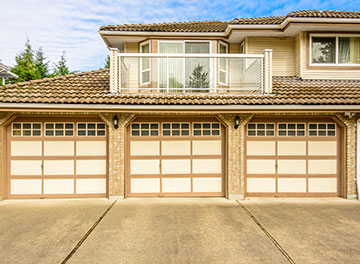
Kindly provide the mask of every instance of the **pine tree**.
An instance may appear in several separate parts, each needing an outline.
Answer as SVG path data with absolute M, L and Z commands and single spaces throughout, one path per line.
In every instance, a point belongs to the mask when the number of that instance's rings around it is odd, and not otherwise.
M 19 77 L 13 82 L 22 82 L 35 79 L 35 73 L 36 71 L 34 63 L 34 55 L 29 39 L 28 39 L 25 44 L 25 49 L 19 54 L 15 57 L 16 65 L 10 70 L 14 73 Z
M 53 76 L 61 76 L 74 73 L 75 72 L 70 72 L 70 71 L 66 63 L 65 52 L 64 50 L 63 53 L 60 58 L 59 62 L 54 64 L 53 72 Z
M 105 68 L 110 68 L 110 56 L 108 55 L 106 59 L 105 66 Z
M 48 66 L 49 62 L 45 60 L 47 59 L 46 58 L 43 52 L 41 46 L 37 52 L 36 51 L 34 64 L 35 68 L 35 78 L 38 79 L 49 77 L 49 71 Z
M 198 66 L 195 67 L 193 71 L 188 84 L 188 87 L 193 88 L 209 88 L 208 72 L 204 71 L 202 66 L 199 63 Z

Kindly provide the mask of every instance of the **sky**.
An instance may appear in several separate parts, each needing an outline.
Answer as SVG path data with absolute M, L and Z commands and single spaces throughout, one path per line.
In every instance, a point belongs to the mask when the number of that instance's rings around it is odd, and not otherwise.
M 360 0 L 327 0 L 323 1 L 317 0 L 274 0 L 270 1 L 248 0 L 229 1 L 225 0 L 180 0 L 176 1 L 168 0 L 17 0 L 0 0 L 0 61 L 12 67 L 15 62 L 15 56 L 23 50 L 25 42 L 28 38 L 34 50 L 42 48 L 48 60 L 53 63 L 58 61 L 64 50 L 68 65 L 71 71 L 85 71 L 98 69 L 104 66 L 108 51 L 105 44 L 98 33 L 100 26 L 107 25 L 138 23 L 152 23 L 215 20 L 229 21 L 237 17 L 241 18 L 268 16 L 283 16 L 292 11 L 313 9 L 324 10 L 345 10 L 360 11 Z

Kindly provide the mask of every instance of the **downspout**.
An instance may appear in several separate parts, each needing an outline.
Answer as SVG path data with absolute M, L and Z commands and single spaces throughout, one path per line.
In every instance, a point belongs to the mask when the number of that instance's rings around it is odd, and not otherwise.
M 360 200 L 360 119 L 358 119 L 357 126 L 357 150 L 356 148 L 357 164 L 356 168 L 357 174 L 357 184 L 358 200 Z

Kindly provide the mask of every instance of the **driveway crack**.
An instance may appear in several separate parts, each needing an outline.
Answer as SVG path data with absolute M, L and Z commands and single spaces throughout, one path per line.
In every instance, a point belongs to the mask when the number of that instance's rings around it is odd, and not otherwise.
M 270 240 L 276 247 L 281 253 L 289 262 L 289 263 L 296 264 L 295 262 L 281 245 L 276 240 L 270 233 L 270 232 L 266 230 L 266 229 L 254 215 L 241 203 L 237 200 L 236 201 L 240 206 L 249 216 L 255 223 L 263 232 Z
M 62 264 L 64 264 L 68 262 L 69 260 L 76 252 L 88 237 L 96 227 L 102 220 L 115 204 L 117 201 L 115 200 L 103 213 L 97 220 L 90 228 L 87 232 L 81 239 L 77 244 L 72 250 L 61 263 Z

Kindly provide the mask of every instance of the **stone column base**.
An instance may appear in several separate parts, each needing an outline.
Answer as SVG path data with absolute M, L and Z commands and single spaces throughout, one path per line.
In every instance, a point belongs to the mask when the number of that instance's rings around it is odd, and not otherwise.
M 229 200 L 242 200 L 244 199 L 244 195 L 242 194 L 229 194 L 228 197 Z
M 115 201 L 115 200 L 119 201 L 120 200 L 124 200 L 124 195 L 122 194 L 112 194 L 110 195 L 109 196 L 109 200 L 111 201 Z

